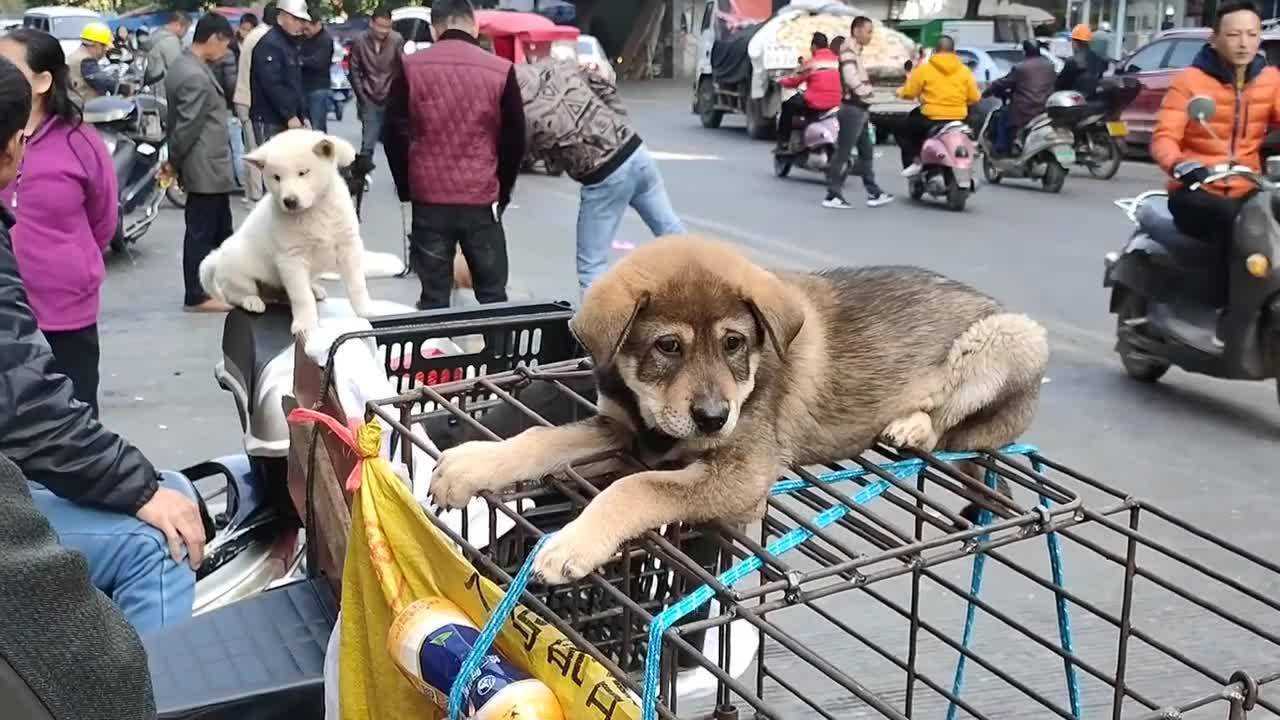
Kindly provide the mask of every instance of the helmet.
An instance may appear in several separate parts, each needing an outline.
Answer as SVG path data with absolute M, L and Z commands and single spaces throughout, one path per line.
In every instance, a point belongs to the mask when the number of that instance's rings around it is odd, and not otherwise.
M 1046 108 L 1061 108 L 1076 107 L 1084 105 L 1087 102 L 1082 94 L 1073 90 L 1063 90 L 1052 93 L 1046 101 Z
M 113 37 L 111 32 L 107 25 L 97 22 L 93 22 L 84 26 L 79 39 L 85 42 L 90 42 L 109 47 L 113 44 Z
M 1072 30 L 1070 34 L 1070 39 L 1077 41 L 1088 42 L 1092 40 L 1092 32 L 1087 24 L 1082 23 L 1076 25 Z
M 276 6 L 278 11 L 286 13 L 302 20 L 308 21 L 312 20 L 307 4 L 305 0 L 279 0 Z

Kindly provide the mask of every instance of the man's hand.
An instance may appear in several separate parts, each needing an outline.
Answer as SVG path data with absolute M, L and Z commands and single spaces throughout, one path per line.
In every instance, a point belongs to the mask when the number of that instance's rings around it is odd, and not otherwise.
M 202 520 L 196 503 L 180 492 L 168 488 L 160 487 L 150 500 L 137 511 L 136 517 L 159 530 L 165 535 L 172 556 L 176 562 L 181 562 L 184 545 L 186 549 L 190 566 L 193 570 L 198 569 L 203 560 L 206 539 Z
M 1188 188 L 1193 190 L 1205 180 L 1210 174 L 1210 170 L 1201 163 L 1197 161 L 1183 161 L 1174 166 L 1173 171 L 1173 177 Z
M 297 129 L 302 127 L 303 125 L 300 119 L 296 117 L 288 119 L 287 126 L 290 129 Z

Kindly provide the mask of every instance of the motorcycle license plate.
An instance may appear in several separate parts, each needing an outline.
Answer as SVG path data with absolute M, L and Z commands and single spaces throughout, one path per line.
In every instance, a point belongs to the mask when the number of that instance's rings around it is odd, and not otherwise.
M 1053 152 L 1055 157 L 1061 165 L 1068 166 L 1075 163 L 1076 157 L 1074 148 L 1068 145 L 1060 145 L 1054 147 Z
M 1127 136 L 1128 132 L 1127 123 L 1123 121 L 1111 121 L 1106 124 L 1109 135 L 1113 137 L 1121 138 Z

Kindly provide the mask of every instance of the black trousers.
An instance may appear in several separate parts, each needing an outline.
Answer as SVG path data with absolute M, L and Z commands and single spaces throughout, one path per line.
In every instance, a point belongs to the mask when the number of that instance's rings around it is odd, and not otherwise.
M 508 281 L 508 259 L 503 228 L 492 206 L 431 205 L 414 203 L 411 239 L 411 266 L 420 279 L 422 289 L 418 305 L 423 310 L 448 307 L 453 284 L 454 257 L 459 246 L 468 264 L 477 301 L 481 303 L 507 302 L 506 288 Z
M 789 143 L 793 131 L 794 121 L 797 116 L 801 116 L 809 111 L 803 92 L 798 92 L 781 104 L 777 128 L 777 142 L 779 147 L 786 147 Z
M 914 163 L 918 158 L 923 145 L 929 134 L 939 121 L 932 120 L 923 115 L 918 107 L 911 111 L 897 129 L 897 142 L 900 148 L 902 165 L 905 168 Z
M 1218 252 L 1218 267 L 1211 270 L 1216 280 L 1207 300 L 1224 307 L 1227 301 L 1228 273 L 1227 265 L 1235 220 L 1244 202 L 1244 198 L 1229 198 L 1200 189 L 1194 191 L 1184 188 L 1170 192 L 1168 204 L 1175 224 L 1182 233 L 1215 246 Z
M 44 334 L 51 347 L 54 358 L 54 371 L 68 377 L 73 385 L 73 397 L 91 407 L 93 417 L 97 418 L 99 413 L 98 396 L 100 350 L 97 324 L 82 329 L 70 331 L 49 331 Z
M 185 290 L 184 303 L 189 306 L 199 305 L 209 299 L 199 281 L 199 265 L 210 252 L 220 246 L 234 231 L 229 194 L 201 194 L 188 192 L 185 210 L 185 233 L 183 259 Z

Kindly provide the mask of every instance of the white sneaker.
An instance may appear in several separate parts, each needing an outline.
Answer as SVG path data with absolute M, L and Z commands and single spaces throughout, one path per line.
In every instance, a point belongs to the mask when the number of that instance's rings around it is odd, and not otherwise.
M 840 209 L 844 210 L 851 209 L 854 207 L 843 198 L 838 196 L 826 198 L 822 204 L 823 207 L 831 209 Z
M 895 197 L 890 194 L 882 192 L 873 196 L 868 196 L 866 203 L 869 207 L 879 207 L 893 202 L 894 198 Z
M 914 177 L 922 172 L 922 166 L 918 163 L 913 163 L 902 170 L 901 175 L 908 178 Z

